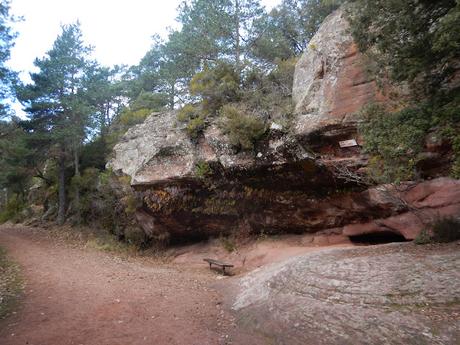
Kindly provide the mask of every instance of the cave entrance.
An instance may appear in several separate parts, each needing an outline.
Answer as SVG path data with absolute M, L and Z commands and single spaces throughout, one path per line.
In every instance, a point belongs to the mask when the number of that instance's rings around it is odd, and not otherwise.
M 354 236 L 349 237 L 351 242 L 358 245 L 374 245 L 390 243 L 397 242 L 405 242 L 407 241 L 404 236 L 393 232 L 387 231 L 379 232 Z

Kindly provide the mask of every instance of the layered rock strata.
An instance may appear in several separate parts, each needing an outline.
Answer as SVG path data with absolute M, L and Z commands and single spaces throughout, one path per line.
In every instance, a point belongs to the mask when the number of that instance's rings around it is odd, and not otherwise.
M 367 189 L 358 181 L 343 174 L 337 174 L 337 169 L 353 173 L 366 166 L 367 156 L 361 152 L 356 127 L 356 112 L 370 102 L 385 101 L 385 97 L 379 93 L 374 80 L 366 74 L 363 59 L 347 30 L 348 24 L 342 10 L 338 10 L 326 19 L 296 66 L 293 96 L 296 110 L 289 129 L 275 122 L 267 124 L 270 129 L 265 138 L 256 144 L 254 152 L 236 151 L 214 120 L 197 140 L 192 140 L 187 136 L 184 126 L 177 121 L 175 111 L 152 114 L 145 122 L 130 129 L 114 149 L 114 157 L 107 165 L 116 172 L 129 175 L 142 205 L 137 211 L 136 218 L 149 237 L 176 241 L 201 239 L 211 236 L 254 233 L 295 233 L 316 232 L 330 229 L 352 236 L 378 232 L 393 232 L 403 235 L 407 239 L 413 239 L 422 228 L 435 217 L 460 214 L 460 181 L 443 178 L 416 184 L 406 184 L 397 188 L 386 186 Z M 340 141 L 353 140 L 358 144 L 350 147 L 341 147 Z

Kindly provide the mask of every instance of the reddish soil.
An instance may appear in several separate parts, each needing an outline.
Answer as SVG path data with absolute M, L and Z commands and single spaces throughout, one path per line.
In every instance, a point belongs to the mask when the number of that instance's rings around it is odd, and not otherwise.
M 176 344 L 198 345 L 213 344 L 264 344 L 262 340 L 237 328 L 232 315 L 223 308 L 223 296 L 213 287 L 217 281 L 224 282 L 216 272 L 207 270 L 204 264 L 200 267 L 159 263 L 152 259 L 134 258 L 125 258 L 53 240 L 28 228 L 15 226 L 11 227 L 0 227 L 0 245 L 6 248 L 10 256 L 21 266 L 25 284 L 24 294 L 18 311 L 0 324 L 0 344 L 5 345 L 60 345 L 73 344 L 77 345 Z

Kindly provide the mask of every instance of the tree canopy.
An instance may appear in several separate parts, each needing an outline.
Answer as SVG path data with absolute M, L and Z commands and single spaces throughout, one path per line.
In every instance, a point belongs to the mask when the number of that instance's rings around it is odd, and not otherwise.
M 12 29 L 12 25 L 17 19 L 10 14 L 10 0 L 1 0 L 0 3 L 0 120 L 11 115 L 10 109 L 7 101 L 12 99 L 12 88 L 16 79 L 16 73 L 9 68 L 6 64 L 10 57 L 11 48 L 13 47 L 16 34 Z

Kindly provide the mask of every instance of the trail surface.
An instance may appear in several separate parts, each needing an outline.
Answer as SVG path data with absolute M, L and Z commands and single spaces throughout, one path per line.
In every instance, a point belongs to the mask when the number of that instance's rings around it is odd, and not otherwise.
M 0 323 L 0 344 L 5 345 L 55 345 L 80 344 L 85 345 L 188 344 L 257 344 L 261 341 L 237 329 L 232 316 L 223 309 L 221 295 L 212 287 L 218 278 L 216 274 L 207 270 L 174 265 L 159 264 L 147 259 L 125 259 L 94 250 L 66 245 L 37 234 L 28 228 L 0 226 L 0 245 L 6 248 L 10 256 L 21 265 L 26 285 L 20 308 L 17 313 Z

